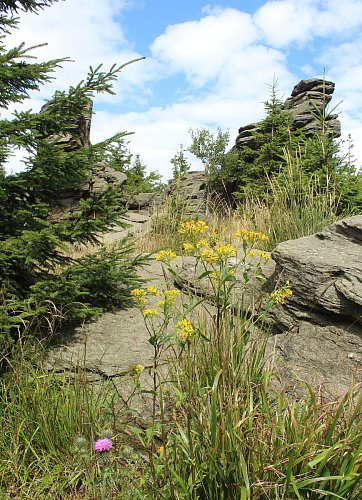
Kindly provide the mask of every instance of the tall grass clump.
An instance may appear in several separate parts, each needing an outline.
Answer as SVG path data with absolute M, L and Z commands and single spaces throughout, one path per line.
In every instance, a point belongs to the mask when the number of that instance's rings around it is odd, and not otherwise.
M 238 211 L 241 218 L 245 220 L 247 226 L 251 225 L 268 234 L 270 241 L 270 248 L 274 247 L 280 242 L 312 234 L 341 218 L 350 215 L 347 210 L 342 211 L 338 191 L 334 183 L 321 180 L 318 174 L 305 171 L 303 167 L 303 152 L 300 148 L 292 152 L 284 148 L 285 166 L 278 174 L 268 177 L 268 194 L 262 199 L 249 194 L 239 207 Z
M 2 424 L 2 431 L 0 435 L 0 498 L 49 498 L 53 495 L 57 498 L 107 498 L 102 496 L 102 477 L 104 472 L 92 450 L 94 439 L 105 434 L 111 437 L 115 431 L 114 391 L 104 383 L 93 387 L 88 381 L 81 362 L 74 364 L 73 373 L 57 373 L 55 369 L 49 369 L 39 353 L 44 349 L 39 344 L 29 352 L 17 348 L 8 362 L 8 368 L 0 381 L 0 409 Z M 118 489 L 122 488 L 123 481 L 118 481 Z
M 296 399 L 277 384 L 277 373 L 266 354 L 267 339 L 260 327 L 274 303 L 283 304 L 293 292 L 289 282 L 272 292 L 261 310 L 237 308 L 243 297 L 235 296 L 236 275 L 247 284 L 254 272 L 260 277 L 260 259 L 268 259 L 269 255 L 257 249 L 258 244 L 268 238 L 263 233 L 246 230 L 237 231 L 238 245 L 215 240 L 214 234 L 209 234 L 207 225 L 201 221 L 186 221 L 180 227 L 179 234 L 184 240 L 184 252 L 194 255 L 196 279 L 209 281 L 213 306 L 200 299 L 197 306 L 205 306 L 202 316 L 195 315 L 194 300 L 168 312 L 166 331 L 165 324 L 164 300 L 157 308 L 148 309 L 147 302 L 150 291 L 136 292 L 142 298 L 141 309 L 146 322 L 152 324 L 150 341 L 153 345 L 159 342 L 172 354 L 169 364 L 169 376 L 163 383 L 155 362 L 154 369 L 159 382 L 153 391 L 164 410 L 145 433 L 135 432 L 149 453 L 149 466 L 144 472 L 142 486 L 145 498 L 246 499 L 356 499 L 362 496 L 362 395 L 354 388 L 340 401 L 322 403 L 311 388 L 304 398 Z M 173 251 L 164 251 L 159 254 L 171 274 L 176 274 L 172 267 Z M 171 406 L 168 420 L 165 411 L 165 393 Z M 257 263 L 251 270 L 249 258 L 256 258 Z

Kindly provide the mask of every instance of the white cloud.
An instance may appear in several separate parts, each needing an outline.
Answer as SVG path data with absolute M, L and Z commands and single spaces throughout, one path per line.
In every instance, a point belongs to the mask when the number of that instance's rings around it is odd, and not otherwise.
M 232 54 L 241 50 L 257 40 L 257 31 L 252 23 L 251 16 L 235 9 L 227 9 L 214 12 L 198 20 L 169 26 L 164 33 L 153 42 L 151 49 L 154 58 L 159 59 L 167 65 L 170 72 L 181 72 L 185 74 L 188 80 L 198 87 L 202 86 L 218 77 L 229 60 Z
M 302 43 L 310 40 L 315 17 L 316 15 L 316 10 L 312 4 L 316 3 L 312 0 L 299 1 L 301 0 L 278 0 L 268 2 L 259 9 L 254 16 L 254 21 L 260 30 L 267 43 L 277 47 L 286 47 L 294 42 Z
M 362 26 L 362 2 L 357 0 L 306 0 L 269 0 L 254 14 L 254 21 L 260 30 L 267 43 L 279 48 L 288 46 L 293 43 L 302 45 L 316 37 L 351 36 L 353 30 Z
M 321 3 L 321 7 L 314 20 L 313 31 L 314 34 L 319 36 L 330 37 L 334 35 L 340 35 L 350 37 L 355 29 L 361 27 L 362 23 L 362 2 L 359 0 L 323 0 L 315 3 Z
M 77 84 L 81 79 L 85 78 L 90 66 L 95 67 L 102 63 L 105 70 L 111 67 L 114 63 L 120 65 L 141 55 L 132 49 L 132 44 L 126 37 L 122 25 L 116 20 L 116 16 L 129 6 L 129 2 L 125 0 L 68 0 L 53 4 L 50 8 L 46 8 L 37 15 L 32 13 L 21 13 L 20 18 L 19 30 L 15 30 L 7 40 L 7 45 L 11 46 L 25 41 L 27 46 L 32 46 L 47 43 L 44 47 L 37 48 L 33 53 L 39 61 L 69 57 L 74 62 L 66 62 L 55 72 L 56 80 L 50 85 L 46 85 L 42 90 L 42 95 L 49 98 L 55 89 L 66 89 L 71 85 Z M 143 83 L 139 76 L 140 70 L 129 66 L 115 86 L 120 100 L 125 93 L 130 96 L 135 85 L 135 81 Z

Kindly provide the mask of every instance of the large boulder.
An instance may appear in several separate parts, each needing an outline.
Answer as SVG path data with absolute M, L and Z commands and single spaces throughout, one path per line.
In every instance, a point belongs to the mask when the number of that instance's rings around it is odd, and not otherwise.
M 267 293 L 289 280 L 292 286 L 293 294 L 284 305 L 277 306 L 271 313 L 272 325 L 276 335 L 270 342 L 279 354 L 279 365 L 284 373 L 283 378 L 294 384 L 298 381 L 308 382 L 314 386 L 321 386 L 330 395 L 338 397 L 345 392 L 352 382 L 362 382 L 362 214 L 336 222 L 314 235 L 284 242 L 278 245 L 272 254 L 276 269 L 263 288 Z
M 189 171 L 177 182 L 172 182 L 169 187 L 167 193 L 170 196 L 179 196 L 185 203 L 185 215 L 189 215 L 192 216 L 205 214 L 207 197 L 207 177 L 205 171 Z

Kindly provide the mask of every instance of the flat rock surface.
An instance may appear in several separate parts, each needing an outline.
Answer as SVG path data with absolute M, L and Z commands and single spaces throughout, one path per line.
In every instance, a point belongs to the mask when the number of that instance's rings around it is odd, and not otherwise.
M 134 368 L 136 364 L 141 364 L 146 368 L 141 377 L 141 387 L 147 390 L 152 388 L 152 378 L 149 370 L 153 364 L 153 348 L 149 341 L 150 336 L 148 332 L 140 310 L 135 306 L 130 308 L 105 313 L 96 320 L 65 332 L 56 338 L 53 348 L 49 352 L 47 360 L 48 368 L 61 373 L 69 373 L 70 377 L 79 367 L 85 370 L 88 380 L 95 382 L 101 382 L 105 380 L 111 380 L 116 387 L 121 397 L 120 404 L 132 397 L 132 407 L 143 418 L 150 419 L 152 406 L 149 395 L 133 394 L 135 382 Z M 161 264 L 153 260 L 149 266 L 139 269 L 140 276 L 146 280 L 145 286 L 151 285 L 162 287 L 166 286 Z M 177 259 L 176 265 L 180 265 L 181 261 Z
M 50 351 L 48 361 L 55 367 L 69 367 L 81 362 L 89 371 L 96 370 L 101 374 L 108 376 L 114 376 L 131 371 L 135 364 L 150 365 L 152 361 L 153 349 L 148 341 L 149 337 L 142 315 L 137 306 L 112 312 L 107 312 L 97 319 L 91 322 L 66 332 L 57 338 L 57 345 Z M 163 284 L 164 282 L 161 266 L 158 262 L 152 261 L 150 265 L 139 270 L 140 276 L 147 280 L 147 284 Z

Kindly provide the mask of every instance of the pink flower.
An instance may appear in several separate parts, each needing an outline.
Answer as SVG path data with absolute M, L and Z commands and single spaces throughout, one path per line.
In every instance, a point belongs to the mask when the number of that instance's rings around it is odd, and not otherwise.
M 98 452 L 107 452 L 113 447 L 113 443 L 111 439 L 105 438 L 103 438 L 96 441 L 95 440 L 94 446 L 94 450 Z

